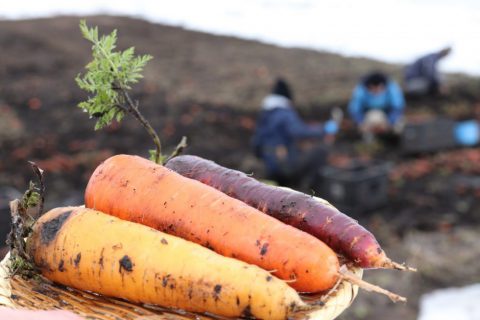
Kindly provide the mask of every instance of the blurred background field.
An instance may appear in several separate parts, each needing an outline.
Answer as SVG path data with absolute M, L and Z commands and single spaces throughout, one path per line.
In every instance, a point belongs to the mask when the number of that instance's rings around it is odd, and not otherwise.
M 250 144 L 260 103 L 276 76 L 284 75 L 292 85 L 298 110 L 304 119 L 314 122 L 328 120 L 331 108 L 338 106 L 345 111 L 353 87 L 361 75 L 372 70 L 383 70 L 400 82 L 403 65 L 303 48 L 289 48 L 227 36 L 221 36 L 153 23 L 134 18 L 107 16 L 92 16 L 87 18 L 89 25 L 97 25 L 105 33 L 118 28 L 120 49 L 134 45 L 137 52 L 155 56 L 145 70 L 145 78 L 134 89 L 133 96 L 141 102 L 143 112 L 158 130 L 166 147 L 171 150 L 184 134 L 189 138 L 189 146 L 186 151 L 263 178 L 264 174 L 262 163 L 252 154 Z M 82 204 L 85 185 L 94 168 L 109 156 L 118 153 L 146 155 L 151 143 L 143 129 L 130 119 L 120 124 L 115 123 L 103 131 L 93 132 L 94 122 L 75 105 L 86 97 L 73 80 L 88 61 L 90 46 L 79 36 L 77 15 L 60 17 L 0 22 L 0 204 L 2 223 L 6 223 L 8 199 L 24 189 L 32 175 L 26 161 L 33 160 L 46 171 L 47 195 L 46 207 Z M 388 203 L 367 212 L 351 214 L 376 235 L 391 257 L 399 261 L 406 261 L 420 270 L 416 274 L 387 271 L 366 271 L 366 279 L 408 297 L 408 304 L 393 304 L 385 298 L 363 292 L 340 319 L 417 319 L 421 295 L 436 289 L 461 286 L 480 282 L 480 240 L 480 147 L 450 148 L 436 152 L 405 154 L 399 148 L 386 143 L 364 144 L 355 131 L 351 122 L 346 118 L 335 143 L 330 148 L 329 163 L 348 164 L 355 158 L 389 161 L 391 166 L 388 175 Z M 448 96 L 407 101 L 406 118 L 410 122 L 442 116 L 453 120 L 480 119 L 480 77 L 457 73 L 447 73 Z

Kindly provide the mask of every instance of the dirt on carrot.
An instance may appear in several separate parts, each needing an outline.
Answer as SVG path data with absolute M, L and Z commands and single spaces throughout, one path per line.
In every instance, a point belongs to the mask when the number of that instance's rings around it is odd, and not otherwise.
M 353 219 L 342 213 L 326 202 L 322 202 L 311 196 L 292 190 L 288 190 L 265 184 L 241 172 L 223 167 L 209 160 L 189 155 L 184 155 L 171 159 L 165 166 L 186 177 L 197 180 L 216 189 L 290 225 L 309 233 L 322 240 L 337 252 L 346 256 L 358 266 L 366 268 L 402 268 L 402 266 L 394 263 L 389 259 L 375 238 L 374 235 L 360 225 Z
M 166 234 L 145 226 L 116 218 L 94 210 L 78 207 L 55 208 L 42 216 L 35 225 L 32 234 L 27 243 L 27 248 L 35 263 L 45 277 L 55 282 L 76 288 L 141 303 L 150 303 L 197 312 L 208 312 L 227 317 L 251 316 L 263 319 L 286 319 L 293 311 L 306 306 L 295 291 L 284 282 L 256 266 L 222 256 L 194 243 Z
M 234 258 L 260 266 L 282 279 L 289 280 L 292 287 L 302 292 L 317 292 L 327 290 L 335 284 L 338 278 L 339 262 L 334 252 L 325 244 L 311 235 L 285 224 L 247 205 L 197 181 L 182 176 L 164 167 L 139 157 L 124 155 L 118 155 L 108 159 L 95 170 L 88 184 L 85 194 L 85 203 L 87 207 L 102 211 L 126 220 L 141 223 L 162 231 L 196 242 L 225 256 Z

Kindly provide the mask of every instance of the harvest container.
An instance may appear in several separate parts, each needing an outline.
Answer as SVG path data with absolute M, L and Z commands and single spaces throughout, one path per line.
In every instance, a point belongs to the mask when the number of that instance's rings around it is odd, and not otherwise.
M 344 167 L 327 166 L 320 170 L 318 181 L 314 189 L 319 195 L 330 202 L 341 211 L 358 214 L 381 207 L 387 203 L 388 199 L 388 175 L 390 168 L 390 164 L 385 162 L 373 162 L 363 163 L 357 162 Z
M 417 123 L 407 123 L 403 131 L 401 138 L 401 148 L 404 154 L 409 154 L 439 151 L 439 150 L 451 148 L 456 146 L 455 134 L 454 133 L 456 125 L 455 121 L 450 119 L 440 118 Z

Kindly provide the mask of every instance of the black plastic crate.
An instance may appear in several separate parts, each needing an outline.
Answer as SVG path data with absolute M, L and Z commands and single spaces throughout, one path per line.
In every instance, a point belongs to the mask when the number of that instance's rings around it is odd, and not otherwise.
M 317 183 L 314 189 L 320 197 L 324 198 L 335 206 L 340 210 L 346 213 L 360 214 L 370 210 L 376 209 L 384 205 L 388 202 L 388 192 L 389 182 L 388 175 L 391 166 L 389 163 L 381 162 L 358 163 L 358 162 L 346 167 L 341 167 L 327 166 L 320 170 Z
M 406 125 L 402 133 L 401 144 L 402 152 L 410 154 L 415 153 L 432 152 L 455 147 L 456 144 L 454 132 L 456 123 L 453 120 L 441 118 L 439 119 L 434 119 L 419 123 L 410 123 Z

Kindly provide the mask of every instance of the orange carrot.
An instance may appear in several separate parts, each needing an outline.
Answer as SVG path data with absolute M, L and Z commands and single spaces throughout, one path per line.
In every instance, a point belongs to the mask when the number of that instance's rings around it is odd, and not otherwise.
M 373 235 L 354 220 L 327 203 L 319 201 L 313 197 L 296 191 L 283 189 L 265 184 L 241 172 L 223 167 L 212 161 L 189 155 L 183 155 L 170 160 L 165 166 L 184 176 L 196 180 L 215 188 L 267 214 L 313 235 L 323 241 L 336 251 L 346 256 L 359 266 L 366 268 L 396 268 L 403 269 L 404 267 L 390 260 L 385 253 Z
M 256 266 L 240 261 L 222 256 L 195 243 L 157 231 L 146 226 L 122 220 L 106 214 L 86 208 L 74 207 L 65 207 L 51 210 L 41 217 L 34 226 L 32 234 L 27 241 L 27 250 L 44 276 L 53 281 L 82 290 L 86 290 L 135 302 L 155 304 L 198 312 L 208 312 L 227 317 L 237 317 L 242 316 L 266 319 L 287 319 L 295 310 L 309 309 L 296 292 L 283 281 L 270 275 L 270 273 Z
M 87 207 L 102 211 L 123 219 L 144 224 L 203 245 L 225 256 L 234 258 L 257 265 L 272 272 L 281 279 L 292 280 L 291 287 L 303 292 L 315 292 L 327 290 L 335 284 L 339 276 L 339 262 L 334 252 L 322 242 L 314 237 L 274 219 L 247 205 L 197 181 L 182 176 L 162 166 L 136 156 L 118 155 L 108 159 L 96 169 L 89 181 L 85 194 L 85 203 Z

